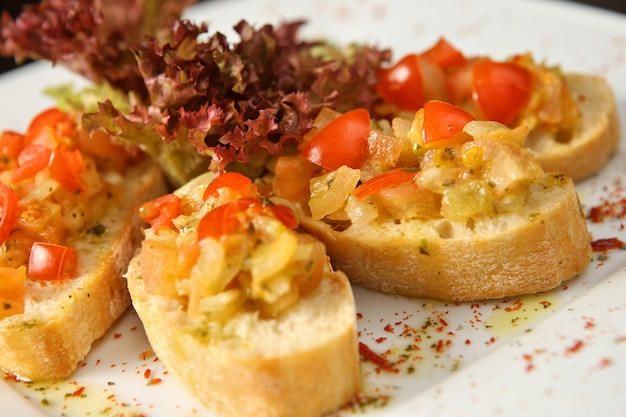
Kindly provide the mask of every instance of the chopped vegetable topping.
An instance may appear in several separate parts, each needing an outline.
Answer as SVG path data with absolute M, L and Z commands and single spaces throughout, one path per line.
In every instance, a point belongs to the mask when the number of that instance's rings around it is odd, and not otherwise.
M 93 137 L 84 131 L 76 121 L 74 114 L 52 108 L 43 111 L 35 116 L 24 134 L 3 131 L 0 135 L 0 156 L 4 163 L 0 165 L 0 272 L 0 298 L 8 306 L 0 317 L 23 312 L 24 280 L 58 281 L 75 277 L 78 270 L 78 261 L 73 242 L 86 232 L 96 236 L 104 234 L 104 227 L 97 221 L 100 199 L 110 199 L 114 185 L 104 181 L 104 174 L 114 168 L 118 175 L 139 155 L 136 150 L 114 143 L 109 135 L 98 134 Z M 105 149 L 108 156 L 106 161 L 96 156 L 104 154 L 100 151 Z

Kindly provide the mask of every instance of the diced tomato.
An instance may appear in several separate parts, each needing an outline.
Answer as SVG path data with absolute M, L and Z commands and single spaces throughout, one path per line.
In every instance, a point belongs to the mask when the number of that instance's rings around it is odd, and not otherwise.
M 465 56 L 457 49 L 449 43 L 446 39 L 441 37 L 436 44 L 421 54 L 422 57 L 434 63 L 440 67 L 445 68 L 459 65 L 465 63 Z
M 203 199 L 207 200 L 210 196 L 217 197 L 219 196 L 219 190 L 226 187 L 230 188 L 241 196 L 247 196 L 253 194 L 258 194 L 255 192 L 256 188 L 248 176 L 235 172 L 226 172 L 213 179 L 206 189 L 203 195 Z
M 81 190 L 86 192 L 87 185 L 83 178 L 80 176 L 80 172 L 86 170 L 86 165 L 79 150 L 70 150 L 64 145 L 59 145 L 52 153 L 49 163 L 50 176 L 70 191 L 75 192 Z
M 34 143 L 38 143 L 42 145 L 47 145 L 51 148 L 58 142 L 58 138 L 71 137 L 76 130 L 76 126 L 69 114 L 57 108 L 51 108 L 43 111 L 33 118 L 25 134 L 25 144 L 28 145 Z
M 27 145 L 18 156 L 18 167 L 13 172 L 12 180 L 19 181 L 32 178 L 39 172 L 48 166 L 52 152 L 50 148 L 42 145 L 33 143 L 34 144 Z
M 496 121 L 506 125 L 510 124 L 530 100 L 533 86 L 533 77 L 530 71 L 525 68 L 510 62 L 496 62 L 489 60 L 482 60 L 475 63 L 473 71 L 473 97 L 484 117 L 488 120 Z
M 175 297 L 178 295 L 176 283 L 179 278 L 184 278 L 188 277 L 193 266 L 196 262 L 199 251 L 199 247 L 195 241 L 188 244 L 183 243 L 181 247 L 177 247 L 174 240 L 162 240 L 146 239 L 142 242 L 140 260 L 140 267 L 145 289 L 148 293 L 165 295 L 171 297 Z
M 94 158 L 98 166 L 107 169 L 112 169 L 121 172 L 127 165 L 129 161 L 136 157 L 140 153 L 138 149 L 126 147 L 113 142 L 111 136 L 104 132 L 96 132 L 89 134 L 86 132 L 81 132 L 76 139 L 76 143 L 82 152 Z
M 0 267 L 0 305 L 3 305 L 0 309 L 0 319 L 7 317 L 14 314 L 19 314 L 24 312 L 24 303 L 25 289 L 26 271 L 25 267 L 14 268 L 10 267 Z
M 420 62 L 420 58 L 418 54 L 409 54 L 389 68 L 380 70 L 378 76 L 378 93 L 387 101 L 394 104 L 402 110 L 415 111 L 421 108 L 424 103 L 424 82 Z
M 440 101 L 429 101 L 424 105 L 423 126 L 423 142 L 428 143 L 450 138 L 459 134 L 463 131 L 464 126 L 469 122 L 476 119 L 471 114 L 458 107 L 448 103 Z
M 368 111 L 364 109 L 357 109 L 346 112 L 322 128 L 311 140 L 301 153 L 305 158 L 327 170 L 335 170 L 344 165 L 354 169 L 359 169 L 365 160 L 368 149 L 368 138 L 370 131 L 370 116 Z
M 9 237 L 16 223 L 18 216 L 18 205 L 17 198 L 11 187 L 4 183 L 0 182 L 0 245 L 4 244 Z
M 50 243 L 61 244 L 64 240 L 67 233 L 60 205 L 50 201 L 33 199 L 19 206 L 19 216 L 17 220 L 17 229 L 24 232 L 31 237 L 33 241 L 44 241 Z
M 28 266 L 28 278 L 35 280 L 53 281 L 70 278 L 75 274 L 77 267 L 77 256 L 75 250 L 70 247 L 42 242 L 35 242 L 31 248 Z
M 357 187 L 354 192 L 354 196 L 358 199 L 362 201 L 374 194 L 384 189 L 393 187 L 414 181 L 417 174 L 417 172 L 400 168 L 395 168 L 370 179 Z
M 0 135 L 0 157 L 0 170 L 11 168 L 15 166 L 17 158 L 24 146 L 24 136 L 20 133 L 9 131 L 3 131 Z
M 173 224 L 172 220 L 182 214 L 182 211 L 180 198 L 175 195 L 170 193 L 153 200 L 143 203 L 139 209 L 139 216 L 141 220 L 147 223 L 158 233 L 159 230 L 163 228 L 168 228 L 173 230 L 177 230 L 176 226 Z
M 310 197 L 309 180 L 320 173 L 321 169 L 318 165 L 314 164 L 299 154 L 296 155 L 282 156 L 278 158 L 275 167 L 275 173 L 273 183 L 274 190 L 277 195 L 288 200 L 296 204 L 307 204 Z

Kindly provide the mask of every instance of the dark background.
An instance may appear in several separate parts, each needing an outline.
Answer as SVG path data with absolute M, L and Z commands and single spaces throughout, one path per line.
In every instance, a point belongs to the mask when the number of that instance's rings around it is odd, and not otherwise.
M 609 10 L 626 15 L 626 0 L 566 0 L 572 2 L 586 4 L 591 6 Z M 0 0 L 0 10 L 6 10 L 14 17 L 18 15 L 23 5 L 31 3 L 37 3 L 37 0 Z M 15 68 L 15 64 L 12 58 L 0 58 L 0 73 Z M 201 1 L 211 1 L 209 0 L 198 0 Z

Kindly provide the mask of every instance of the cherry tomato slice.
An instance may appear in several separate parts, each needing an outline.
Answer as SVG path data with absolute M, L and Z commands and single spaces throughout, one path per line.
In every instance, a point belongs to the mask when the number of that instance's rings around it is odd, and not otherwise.
M 70 247 L 42 242 L 34 242 L 31 248 L 28 266 L 28 275 L 30 279 L 37 280 L 54 281 L 72 277 L 76 271 L 77 265 L 77 256 L 75 250 Z
M 287 206 L 278 204 L 273 204 L 265 205 L 261 199 L 252 197 L 243 197 L 217 207 L 206 214 L 201 220 L 198 226 L 198 241 L 207 237 L 211 237 L 218 240 L 225 236 L 233 234 L 238 232 L 242 225 L 249 221 L 252 217 L 263 213 L 272 215 L 286 226 L 292 229 L 298 225 L 298 221 L 297 217 L 291 208 Z
M 508 125 L 513 121 L 530 100 L 533 84 L 532 74 L 526 69 L 513 63 L 505 62 L 496 62 L 488 60 L 483 60 L 475 63 L 473 73 L 473 98 L 486 119 L 499 122 Z
M 448 103 L 440 101 L 429 101 L 424 105 L 423 124 L 423 142 L 428 143 L 438 141 L 452 137 L 462 132 L 465 125 L 469 122 L 476 119 L 471 114 L 458 107 Z
M 302 152 L 302 156 L 317 165 L 328 170 L 335 170 L 344 165 L 354 169 L 359 169 L 363 164 L 367 155 L 368 147 L 368 139 L 370 131 L 370 116 L 368 111 L 364 109 L 357 109 L 346 112 L 332 121 L 321 129 L 312 139 Z
M 424 103 L 424 84 L 420 61 L 418 54 L 409 54 L 389 68 L 380 70 L 378 76 L 378 92 L 385 100 L 396 105 L 400 110 L 416 111 L 422 107 Z
M 11 187 L 9 185 L 0 182 L 0 245 L 4 244 L 9 237 L 16 223 L 18 216 L 18 205 L 17 198 Z
M 207 187 L 203 195 L 203 199 L 206 201 L 210 196 L 218 197 L 220 188 L 227 187 L 237 192 L 242 196 L 246 196 L 256 189 L 251 180 L 245 175 L 235 172 L 226 172 L 216 177 L 215 177 Z
M 358 199 L 362 201 L 381 190 L 391 188 L 402 184 L 411 182 L 415 179 L 417 172 L 400 168 L 395 168 L 378 175 L 359 185 L 354 192 L 354 196 Z
M 206 214 L 200 221 L 198 228 L 198 241 L 207 237 L 211 237 L 218 240 L 225 236 L 233 234 L 237 232 L 242 224 L 246 222 L 250 215 L 262 212 L 263 206 L 261 200 L 254 198 L 241 198 L 217 207 Z
M 153 200 L 143 203 L 139 209 L 139 216 L 141 220 L 147 223 L 157 232 L 163 228 L 169 228 L 173 230 L 177 230 L 176 226 L 173 224 L 172 220 L 182 214 L 180 198 L 175 195 L 170 193 Z
M 299 222 L 297 217 L 292 209 L 288 206 L 281 204 L 275 204 L 267 206 L 267 207 L 277 219 L 281 221 L 285 226 L 291 229 L 296 228 Z
M 444 38 L 440 38 L 436 44 L 421 54 L 422 57 L 434 63 L 440 67 L 443 68 L 451 67 L 463 64 L 466 59 L 464 55 Z

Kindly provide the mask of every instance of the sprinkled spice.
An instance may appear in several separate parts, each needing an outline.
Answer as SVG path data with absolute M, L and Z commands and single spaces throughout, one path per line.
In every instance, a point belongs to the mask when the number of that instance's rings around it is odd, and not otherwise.
M 365 343 L 359 342 L 359 353 L 364 361 L 368 361 L 376 365 L 380 369 L 384 371 L 396 373 L 400 371 L 392 365 L 389 361 L 380 355 L 371 350 Z
M 71 394 L 74 397 L 78 397 L 82 396 L 84 391 L 85 391 L 85 387 L 83 386 L 82 386 L 78 388 Z
M 623 219 L 626 215 L 626 198 L 622 198 L 616 201 L 605 201 L 599 205 L 595 206 L 590 209 L 589 216 L 589 220 L 594 223 L 600 223 L 607 219 Z
M 523 305 L 523 301 L 518 299 L 513 302 L 512 306 L 508 307 L 505 308 L 505 311 L 509 312 L 513 311 L 517 311 L 521 309 Z
M 147 350 L 142 352 L 141 352 L 139 356 L 140 359 L 145 360 L 150 358 L 154 356 L 154 352 L 150 349 Z
M 607 358 L 602 358 L 600 362 L 600 368 L 602 369 L 607 367 L 611 365 L 612 365 L 613 361 L 611 359 Z
M 566 354 L 572 353 L 576 353 L 577 352 L 583 347 L 584 343 L 582 340 L 576 340 L 574 344 L 566 349 Z
M 608 238 L 598 239 L 591 242 L 592 249 L 596 252 L 605 252 L 611 250 L 620 249 L 624 249 L 626 244 L 619 239 L 614 237 L 612 238 Z

